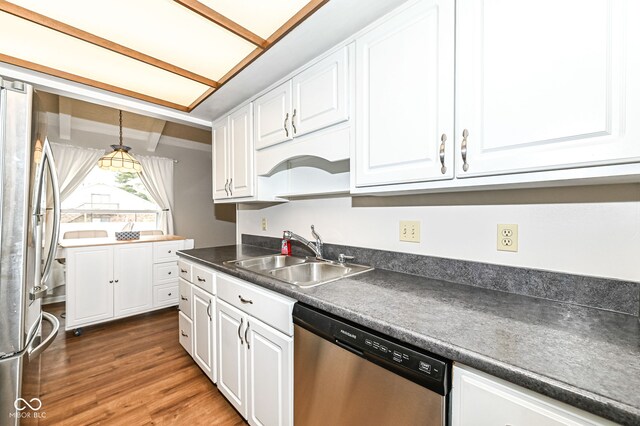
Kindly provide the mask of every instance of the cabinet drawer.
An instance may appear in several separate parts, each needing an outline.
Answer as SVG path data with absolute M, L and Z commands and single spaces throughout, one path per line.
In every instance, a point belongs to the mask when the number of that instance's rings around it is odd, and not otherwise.
M 153 291 L 153 306 L 156 307 L 168 306 L 177 305 L 179 300 L 179 286 L 177 280 L 173 280 L 175 281 L 161 286 L 155 286 Z
M 192 284 L 182 279 L 179 279 L 179 308 L 182 313 L 189 318 L 193 317 L 191 314 L 191 310 L 192 290 Z
M 163 262 L 176 261 L 178 260 L 177 251 L 183 249 L 183 241 L 182 240 L 178 241 L 172 241 L 166 242 L 154 243 L 153 247 L 154 255 L 154 263 L 159 263 Z
M 217 294 L 216 293 L 216 276 L 212 270 L 195 265 L 193 265 L 192 271 L 193 283 L 204 290 L 213 295 Z
M 154 265 L 153 280 L 154 285 L 161 285 L 166 284 L 172 282 L 176 282 L 179 275 L 178 272 L 178 267 L 176 262 L 167 262 Z
M 193 328 L 192 321 L 185 315 L 181 312 L 179 312 L 179 331 L 178 329 L 179 341 L 180 343 L 191 356 L 193 352 L 193 347 L 192 334 Z
M 257 286 L 223 274 L 218 274 L 218 297 L 237 308 L 247 313 L 290 336 L 293 335 L 292 311 L 295 300 L 289 298 L 261 288 Z
M 190 282 L 193 282 L 192 275 L 192 263 L 189 262 L 182 259 L 179 259 L 177 263 L 178 265 L 179 276 L 184 279 Z

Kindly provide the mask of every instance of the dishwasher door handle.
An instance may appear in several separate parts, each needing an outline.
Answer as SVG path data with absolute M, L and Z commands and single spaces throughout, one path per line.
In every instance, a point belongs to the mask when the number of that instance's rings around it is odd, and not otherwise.
M 364 353 L 348 344 L 337 339 L 335 339 L 335 344 L 346 350 L 355 354 L 362 357 L 364 356 Z

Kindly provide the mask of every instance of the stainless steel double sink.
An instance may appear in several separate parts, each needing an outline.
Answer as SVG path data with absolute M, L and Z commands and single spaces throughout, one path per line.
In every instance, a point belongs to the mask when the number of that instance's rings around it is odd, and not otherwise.
M 275 254 L 239 260 L 227 261 L 224 264 L 256 273 L 265 276 L 271 277 L 287 283 L 301 287 L 312 287 L 331 282 L 343 278 L 370 271 L 373 267 L 348 263 L 340 263 L 327 260 L 289 256 Z

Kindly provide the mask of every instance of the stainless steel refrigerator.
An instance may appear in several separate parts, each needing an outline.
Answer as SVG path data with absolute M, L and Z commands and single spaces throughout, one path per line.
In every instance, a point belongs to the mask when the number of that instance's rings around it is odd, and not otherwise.
M 0 77 L 0 216 L 0 425 L 35 424 L 46 414 L 46 406 L 40 399 L 40 355 L 51 343 L 57 334 L 59 323 L 55 316 L 41 311 L 41 298 L 47 291 L 45 284 L 50 273 L 59 235 L 60 199 L 54 160 L 38 111 L 34 88 L 22 82 L 5 79 Z M 53 213 L 51 223 L 45 225 L 48 199 Z M 51 326 L 43 326 L 46 321 Z

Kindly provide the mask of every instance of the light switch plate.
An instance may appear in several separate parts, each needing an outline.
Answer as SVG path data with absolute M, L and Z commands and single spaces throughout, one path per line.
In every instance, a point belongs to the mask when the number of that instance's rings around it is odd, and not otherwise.
M 518 252 L 518 224 L 497 224 L 497 250 L 502 251 Z
M 400 241 L 420 243 L 420 221 L 400 221 Z

